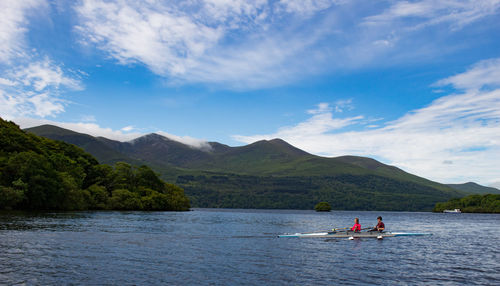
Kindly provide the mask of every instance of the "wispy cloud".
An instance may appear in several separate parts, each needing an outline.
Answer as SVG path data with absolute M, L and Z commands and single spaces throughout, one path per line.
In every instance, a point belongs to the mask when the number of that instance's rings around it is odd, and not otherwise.
M 306 111 L 313 116 L 308 119 L 294 126 L 289 126 L 281 128 L 274 134 L 245 136 L 237 135 L 233 136 L 234 139 L 241 142 L 249 143 L 264 139 L 280 138 L 288 140 L 292 143 L 311 140 L 314 141 L 314 137 L 321 135 L 326 135 L 335 131 L 341 130 L 342 128 L 360 123 L 364 116 L 359 116 L 343 118 L 334 118 L 333 116 L 332 109 L 328 103 L 319 103 L 316 109 Z M 315 153 L 323 153 L 327 150 L 321 150 L 317 149 Z M 311 148 L 303 148 L 308 151 L 312 151 Z
M 354 109 L 354 107 L 352 103 L 352 99 L 346 99 L 344 100 L 339 100 L 336 102 L 335 103 L 335 112 L 342 112 L 345 110 L 349 111 L 353 109 Z
M 0 81 L 0 116 L 8 119 L 21 116 L 33 116 L 42 117 L 53 116 L 64 111 L 67 101 L 60 97 L 61 92 L 67 90 L 80 90 L 84 88 L 79 75 L 74 75 L 63 70 L 62 64 L 56 64 L 47 56 L 41 57 L 37 54 L 36 50 L 29 46 L 26 39 L 30 22 L 30 16 L 41 9 L 49 9 L 49 3 L 44 0 L 37 0 L 17 1 L 6 0 L 0 2 L 0 70 L 1 74 Z
M 462 93 L 447 95 L 436 100 L 427 106 L 410 112 L 397 120 L 385 123 L 383 127 L 366 126 L 367 129 L 360 131 L 347 131 L 339 129 L 352 124 L 364 124 L 361 116 L 343 118 L 335 117 L 330 109 L 321 104 L 317 111 L 309 119 L 294 126 L 284 127 L 272 134 L 245 136 L 238 135 L 232 137 L 239 141 L 248 143 L 263 139 L 281 138 L 300 148 L 312 153 L 333 156 L 337 156 L 349 154 L 375 157 L 386 163 L 392 164 L 411 172 L 425 177 L 444 182 L 480 181 L 484 184 L 500 181 L 497 165 L 500 159 L 500 89 L 486 90 L 477 89 L 476 84 L 467 85 L 469 77 L 477 74 L 496 73 L 500 71 L 500 61 L 494 59 L 478 63 L 464 73 L 446 79 L 442 83 L 456 84 L 457 87 L 473 87 Z M 492 84 L 491 80 L 486 77 L 482 84 Z
M 135 128 L 134 126 L 131 125 L 121 128 L 121 131 L 128 132 L 130 132 L 134 130 Z
M 278 3 L 278 9 L 280 8 L 284 9 L 287 13 L 296 13 L 300 15 L 309 16 L 319 11 L 324 10 L 331 7 L 332 5 L 341 3 L 347 1 L 337 0 L 280 0 Z
M 166 137 L 170 139 L 198 149 L 206 150 L 207 151 L 212 150 L 212 148 L 210 144 L 205 140 L 203 140 L 196 138 L 188 136 L 180 136 L 172 134 L 162 131 L 156 131 L 155 133 Z
M 47 5 L 46 1 L 42 0 L 27 0 L 23 1 L 11 0 L 4 0 L 0 2 L 0 63 L 8 63 L 14 59 L 25 55 L 25 34 L 27 31 L 27 27 L 26 14 L 32 11 L 36 8 L 38 9 Z
M 60 91 L 67 90 L 81 90 L 83 86 L 80 80 L 77 76 L 71 76 L 66 74 L 61 67 L 53 62 L 49 58 L 45 58 L 39 61 L 34 61 L 29 64 L 16 66 L 4 74 L 5 78 L 0 78 L 0 115 L 8 119 L 21 116 L 36 116 L 41 117 L 54 116 L 59 113 L 63 112 L 66 101 L 60 97 Z
M 49 58 L 43 59 L 45 60 L 33 62 L 26 66 L 17 67 L 16 70 L 11 77 L 17 80 L 25 86 L 33 89 L 38 92 L 42 91 L 50 87 L 57 89 L 61 87 L 66 87 L 75 90 L 82 90 L 83 86 L 79 80 L 65 75 L 61 67 L 53 63 Z
M 232 1 L 204 0 L 163 2 L 159 1 L 138 2 L 129 0 L 118 1 L 84 0 L 75 6 L 79 24 L 75 29 L 82 37 L 82 43 L 97 47 L 121 64 L 142 64 L 172 84 L 195 83 L 213 84 L 234 89 L 249 89 L 281 85 L 308 76 L 322 72 L 340 69 L 353 69 L 380 64 L 387 65 L 422 59 L 431 59 L 453 48 L 433 44 L 432 32 L 423 36 L 414 34 L 429 28 L 441 31 L 440 38 L 444 39 L 449 35 L 484 18 L 499 13 L 500 0 L 466 1 L 400 1 L 374 4 L 363 1 L 332 0 Z
M 484 17 L 497 13 L 500 8 L 500 1 L 496 0 L 476 1 L 478 0 L 452 0 L 444 1 L 423 0 L 419 1 L 396 1 L 388 8 L 380 14 L 366 17 L 363 24 L 368 25 L 392 25 L 397 22 L 408 28 L 415 30 L 444 23 L 450 25 L 450 29 L 460 29 Z
M 132 1 L 113 2 L 97 0 L 85 0 L 75 8 L 81 23 L 75 28 L 89 44 L 95 45 L 122 64 L 144 64 L 156 74 L 166 77 L 170 83 L 199 82 L 206 83 L 225 84 L 233 88 L 242 88 L 278 85 L 289 80 L 297 71 L 306 69 L 308 65 L 296 66 L 288 64 L 296 55 L 305 53 L 309 47 L 317 42 L 326 29 L 318 28 L 312 33 L 288 28 L 284 26 L 274 26 L 274 17 L 279 17 L 277 6 L 265 1 L 206 1 L 176 2 L 165 4 L 158 2 L 147 3 Z
M 477 90 L 481 88 L 496 88 L 500 87 L 500 58 L 494 59 L 484 60 L 474 65 L 467 71 L 463 73 L 459 74 L 440 80 L 433 85 L 437 86 L 441 86 L 452 85 L 455 89 Z

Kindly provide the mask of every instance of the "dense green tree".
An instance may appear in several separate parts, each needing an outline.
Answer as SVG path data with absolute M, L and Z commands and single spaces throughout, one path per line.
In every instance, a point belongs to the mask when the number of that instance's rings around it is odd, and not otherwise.
M 487 194 L 485 195 L 471 195 L 461 198 L 455 198 L 448 201 L 447 202 L 437 203 L 434 208 L 434 212 L 441 212 L 447 209 L 460 209 L 464 212 L 479 213 L 500 213 L 500 195 L 496 194 Z
M 149 188 L 156 190 L 164 190 L 165 186 L 164 187 L 164 183 L 152 169 L 147 166 L 143 165 L 138 168 L 136 172 L 136 181 L 137 185 Z
M 109 199 L 108 207 L 111 209 L 120 210 L 138 210 L 136 209 L 142 210 L 142 204 L 141 199 L 138 193 L 132 192 L 125 189 L 117 189 L 112 192 L 112 196 Z
M 8 187 L 0 186 L 0 209 L 6 209 L 10 210 L 16 208 L 16 207 L 24 198 L 24 191 L 10 187 Z
M 327 212 L 331 211 L 331 207 L 329 203 L 327 202 L 319 202 L 319 203 L 315 205 L 314 209 L 319 212 Z
M 86 190 L 88 191 L 90 196 L 89 201 L 89 205 L 91 209 L 106 209 L 108 200 L 108 192 L 107 192 L 105 187 L 98 185 L 92 185 Z
M 105 209 L 130 210 L 189 210 L 189 201 L 181 188 L 166 184 L 148 166 L 135 167 L 129 164 L 121 162 L 116 163 L 114 167 L 98 164 L 97 160 L 79 148 L 73 145 L 36 136 L 20 130 L 18 126 L 11 122 L 6 122 L 0 118 L 0 209 L 66 210 Z

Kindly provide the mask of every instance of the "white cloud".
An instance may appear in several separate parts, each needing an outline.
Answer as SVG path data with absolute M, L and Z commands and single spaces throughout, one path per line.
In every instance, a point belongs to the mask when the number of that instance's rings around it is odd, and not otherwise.
M 15 0 L 1 0 L 0 5 L 0 63 L 10 62 L 14 58 L 19 57 L 24 55 L 25 43 L 24 35 L 28 29 L 26 27 L 28 22 L 26 19 L 26 14 L 31 10 L 38 9 L 48 4 L 43 0 L 25 0 L 21 1 Z
M 2 78 L 0 78 L 0 85 L 9 86 L 15 86 L 16 84 L 16 82 L 8 79 Z
M 142 63 L 156 74 L 166 77 L 170 83 L 198 82 L 223 84 L 232 88 L 241 88 L 277 85 L 287 81 L 299 70 L 306 70 L 310 63 L 304 61 L 303 65 L 290 68 L 288 62 L 294 56 L 305 51 L 318 40 L 318 33 L 294 31 L 289 33 L 275 33 L 271 26 L 272 6 L 266 1 L 208 1 L 174 2 L 167 5 L 156 2 L 147 4 L 133 1 L 107 2 L 96 0 L 85 0 L 75 8 L 81 23 L 75 28 L 88 43 L 95 45 L 122 64 Z M 314 30 L 321 32 L 326 29 L 319 28 Z M 286 30 L 286 26 L 279 29 Z
M 26 86 L 34 89 L 35 91 L 39 92 L 50 86 L 58 90 L 60 86 L 64 86 L 73 90 L 82 90 L 83 88 L 79 80 L 66 76 L 63 72 L 60 66 L 54 64 L 47 57 L 40 61 L 30 63 L 27 67 L 18 67 L 16 72 L 11 76 L 21 82 Z
M 318 135 L 324 135 L 334 131 L 340 130 L 348 126 L 360 123 L 364 116 L 359 116 L 344 118 L 333 118 L 331 109 L 327 103 L 319 103 L 317 109 L 306 111 L 313 116 L 307 120 L 296 125 L 280 128 L 277 133 L 266 135 L 243 136 L 239 135 L 232 136 L 235 139 L 242 142 L 249 143 L 264 139 L 280 138 L 294 142 L 314 140 L 313 138 Z M 315 151 L 323 153 L 326 150 L 317 150 Z M 311 151 L 311 149 L 303 148 L 307 151 Z
M 488 90 L 480 90 L 476 89 L 439 98 L 427 106 L 408 113 L 400 119 L 386 123 L 384 127 L 365 126 L 368 128 L 361 131 L 342 131 L 340 128 L 353 124 L 365 124 L 361 117 L 335 118 L 328 108 L 317 108 L 320 112 L 312 114 L 311 118 L 294 126 L 285 127 L 272 134 L 245 136 L 239 135 L 232 138 L 242 142 L 249 143 L 259 140 L 279 137 L 311 153 L 335 156 L 350 154 L 377 158 L 386 163 L 395 165 L 415 174 L 443 182 L 456 182 L 475 181 L 486 184 L 500 181 L 500 174 L 497 166 L 500 161 L 500 89 Z M 481 75 L 485 71 L 497 73 L 500 68 L 500 62 L 493 60 L 487 64 L 481 63 L 461 75 L 456 75 L 454 79 L 460 79 L 472 71 Z M 492 63 L 497 63 L 496 68 L 492 68 Z M 491 84 L 487 79 L 484 83 Z
M 278 6 L 283 8 L 286 12 L 291 13 L 296 13 L 302 15 L 310 15 L 316 12 L 329 8 L 333 5 L 337 3 L 345 2 L 347 1 L 331 0 L 279 0 Z
M 411 29 L 418 29 L 443 23 L 448 23 L 454 29 L 459 29 L 480 19 L 497 13 L 500 8 L 500 0 L 488 0 L 484 1 L 472 0 L 452 0 L 444 1 L 422 0 L 420 1 L 396 1 L 387 9 L 383 13 L 365 18 L 364 24 L 369 25 L 376 25 L 387 24 L 392 25 L 396 22 L 401 23 L 402 20 L 414 20 L 405 25 L 411 25 Z
M 167 4 L 160 1 L 139 2 L 130 0 L 115 1 L 93 0 L 83 0 L 74 6 L 79 19 L 76 30 L 82 37 L 82 43 L 96 47 L 121 64 L 142 64 L 155 73 L 167 79 L 170 84 L 197 83 L 213 84 L 232 89 L 249 89 L 276 86 L 322 72 L 366 67 L 372 65 L 394 65 L 402 62 L 428 60 L 444 54 L 454 48 L 440 45 L 447 37 L 466 25 L 470 25 L 484 18 L 498 13 L 500 0 L 466 1 L 400 1 L 385 3 L 376 3 L 354 0 L 350 1 L 342 0 L 285 0 L 277 1 L 209 0 L 171 1 Z M 434 33 L 414 34 L 429 27 L 441 32 L 438 39 L 432 38 Z
M 128 132 L 129 132 L 135 129 L 135 127 L 131 125 L 121 128 L 121 131 Z
M 327 112 L 331 111 L 331 108 L 329 104 L 324 102 L 318 104 L 316 109 L 312 109 L 307 111 L 308 114 L 318 114 Z
M 162 131 L 158 131 L 154 133 L 164 136 L 170 139 L 198 149 L 204 150 L 208 151 L 212 149 L 211 145 L 205 140 L 203 140 L 195 138 L 188 136 L 179 136 L 167 133 L 167 132 Z
M 500 87 L 500 58 L 484 60 L 474 65 L 467 71 L 463 73 L 440 80 L 433 85 L 440 86 L 451 85 L 456 88 L 459 89 L 476 90 L 483 87 L 496 88 Z
M 25 98 L 25 103 L 31 105 L 33 109 L 32 114 L 41 117 L 52 116 L 56 114 L 60 113 L 64 111 L 64 101 L 56 97 L 51 96 L 46 93 L 39 93 Z M 22 111 L 26 112 L 27 110 Z
M 345 110 L 351 111 L 350 110 L 354 109 L 354 107 L 352 103 L 352 99 L 346 99 L 344 100 L 339 100 L 336 102 L 335 103 L 335 112 L 342 112 Z
M 359 20 L 358 29 L 348 31 L 353 35 L 346 41 L 345 54 L 340 55 L 340 59 L 345 58 L 349 60 L 350 64 L 342 62 L 348 67 L 363 68 L 370 66 L 391 66 L 408 63 L 433 63 L 440 60 L 445 56 L 477 44 L 477 40 L 469 39 L 465 32 L 458 43 L 455 37 L 466 26 L 479 25 L 480 21 L 486 21 L 497 18 L 500 10 L 500 0 L 450 0 L 446 1 L 418 0 L 416 1 L 389 1 L 389 6 L 381 11 L 382 3 L 372 6 L 372 11 L 380 11 L 368 15 L 363 15 Z
M 146 64 L 153 72 L 164 75 L 168 73 L 173 75 L 182 74 L 189 68 L 196 57 L 202 54 L 220 38 L 221 33 L 219 29 L 198 23 L 180 11 L 173 11 L 168 5 L 151 5 L 147 3 L 131 1 L 109 2 L 89 0 L 82 1 L 82 5 L 76 8 L 82 22 L 77 28 L 91 42 L 97 45 L 102 49 L 108 52 L 121 63 L 125 64 L 139 62 Z
M 40 59 L 35 49 L 30 49 L 26 39 L 31 14 L 39 14 L 41 10 L 50 7 L 46 0 L 35 0 L 17 1 L 5 0 L 0 2 L 0 71 L 2 75 L 0 79 L 0 116 L 8 119 L 20 116 L 35 116 L 42 117 L 53 116 L 64 111 L 64 107 L 67 102 L 60 97 L 60 90 L 79 90 L 83 88 L 79 76 L 68 75 L 61 66 L 56 64 L 46 57 Z
M 20 65 L 13 68 L 4 75 L 7 78 L 1 78 L 0 85 L 0 116 L 8 119 L 23 116 L 36 116 L 41 117 L 54 116 L 59 113 L 64 112 L 64 108 L 66 101 L 59 96 L 61 90 L 81 90 L 83 87 L 79 78 L 66 75 L 60 66 L 46 58 L 40 61 L 34 61 L 27 65 Z

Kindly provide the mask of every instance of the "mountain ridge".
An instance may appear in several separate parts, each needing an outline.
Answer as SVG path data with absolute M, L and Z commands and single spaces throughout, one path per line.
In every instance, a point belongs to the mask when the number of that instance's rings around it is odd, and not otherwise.
M 456 189 L 466 192 L 470 194 L 500 194 L 500 190 L 496 188 L 484 186 L 473 182 L 466 182 L 468 183 L 458 184 L 446 184 L 449 186 Z
M 341 202 L 337 205 L 345 209 L 361 208 L 351 196 L 361 196 L 358 200 L 379 209 L 404 210 L 431 210 L 436 202 L 465 195 L 462 191 L 458 191 L 452 187 L 410 174 L 394 166 L 384 164 L 374 159 L 356 156 L 322 157 L 308 153 L 278 138 L 258 141 L 244 146 L 233 147 L 216 142 L 208 142 L 210 149 L 203 150 L 168 138 L 159 134 L 147 134 L 126 143 L 100 137 L 96 137 L 53 126 L 40 126 L 25 130 L 36 134 L 78 145 L 93 155 L 102 163 L 111 163 L 118 159 L 131 163 L 148 164 L 165 178 L 178 184 L 185 188 L 188 195 L 194 196 L 193 206 L 214 207 L 251 207 L 256 205 L 251 203 L 241 204 L 245 200 L 257 202 L 265 197 L 257 206 L 272 207 L 308 206 L 312 204 L 311 208 L 316 204 L 313 200 L 327 198 L 334 200 L 341 198 L 346 201 L 353 201 L 348 205 Z M 406 200 L 405 208 L 397 208 L 397 202 Z M 284 204 L 270 203 L 278 198 L 288 203 Z M 296 200 L 304 200 L 303 204 L 297 204 Z M 381 203 L 373 203 L 369 200 L 377 200 Z M 416 203 L 411 203 L 412 197 Z

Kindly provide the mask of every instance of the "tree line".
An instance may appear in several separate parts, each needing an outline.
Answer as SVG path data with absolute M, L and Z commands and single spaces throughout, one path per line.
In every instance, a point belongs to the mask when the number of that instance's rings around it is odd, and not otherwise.
M 78 147 L 59 141 L 51 140 L 22 131 L 15 123 L 5 121 L 0 118 L 0 209 L 53 210 L 155 210 L 182 211 L 189 210 L 190 204 L 182 188 L 162 181 L 153 170 L 146 166 L 136 167 L 126 163 L 120 162 L 112 166 L 100 164 L 96 159 Z
M 436 204 L 433 210 L 435 212 L 442 212 L 447 209 L 461 209 L 462 212 L 475 213 L 500 213 L 500 194 L 491 194 L 481 195 L 475 194 L 477 195 L 471 195 L 461 198 L 455 198 L 450 200 L 446 202 L 441 202 Z
M 440 192 L 434 188 L 413 183 L 372 175 L 303 176 L 292 176 L 284 177 L 225 174 L 201 175 L 182 175 L 177 177 L 176 184 L 184 188 L 194 207 L 211 208 L 252 208 L 275 209 L 313 209 L 317 203 L 323 201 L 328 202 L 333 210 L 376 210 L 399 211 L 431 211 L 437 202 L 447 200 L 454 194 Z

